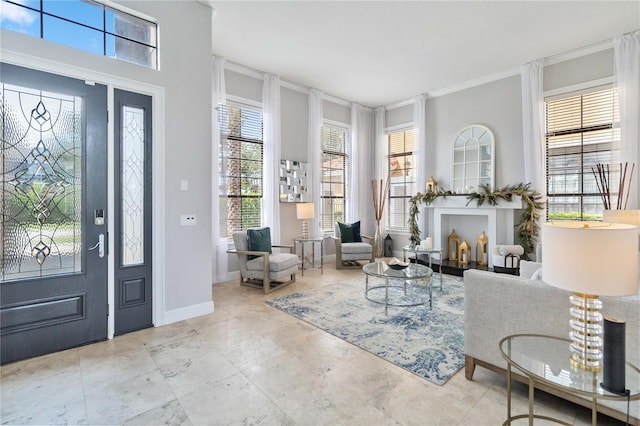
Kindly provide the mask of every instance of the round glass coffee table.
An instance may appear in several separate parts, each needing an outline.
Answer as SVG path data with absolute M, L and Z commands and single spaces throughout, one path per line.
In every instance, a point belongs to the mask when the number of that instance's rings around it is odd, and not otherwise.
M 382 304 L 385 306 L 385 314 L 388 314 L 388 306 L 405 307 L 417 306 L 429 304 L 432 309 L 432 287 L 431 278 L 433 273 L 432 269 L 420 264 L 410 263 L 405 269 L 393 269 L 383 262 L 375 262 L 364 265 L 363 270 L 366 274 L 365 293 L 365 298 L 375 303 Z M 370 286 L 369 281 L 370 277 L 375 277 L 382 280 L 383 284 Z

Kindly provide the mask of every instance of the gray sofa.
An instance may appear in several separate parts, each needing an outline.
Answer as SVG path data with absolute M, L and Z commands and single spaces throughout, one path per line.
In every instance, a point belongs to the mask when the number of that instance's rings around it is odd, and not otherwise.
M 524 333 L 539 334 L 568 338 L 569 332 L 569 300 L 570 292 L 553 287 L 540 280 L 532 280 L 523 276 L 516 276 L 476 270 L 465 270 L 464 275 L 465 299 L 464 337 L 465 343 L 465 377 L 471 381 L 477 365 L 505 374 L 507 366 L 498 349 L 498 343 L 505 336 Z M 602 315 L 625 319 L 626 323 L 626 359 L 640 368 L 640 295 L 626 297 L 601 297 L 603 304 Z M 599 400 L 598 412 L 626 421 L 626 402 Z M 551 389 L 541 384 L 538 388 L 584 406 L 590 407 L 591 401 Z M 631 424 L 640 426 L 640 401 L 631 401 Z M 521 261 L 521 272 L 526 271 L 525 275 L 530 276 L 541 265 L 534 262 Z

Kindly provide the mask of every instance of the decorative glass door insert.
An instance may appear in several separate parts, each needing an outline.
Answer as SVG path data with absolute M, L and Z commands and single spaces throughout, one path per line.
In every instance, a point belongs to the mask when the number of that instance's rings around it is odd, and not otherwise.
M 145 169 L 145 112 L 142 108 L 125 105 L 122 111 L 123 122 L 122 133 L 121 185 L 122 203 L 122 236 L 121 257 L 123 266 L 142 264 L 144 260 L 144 195 L 145 183 L 144 179 Z
M 1 97 L 2 119 L 0 126 L 2 137 L 2 160 L 0 169 L 2 193 L 0 232 L 2 243 L 0 250 L 1 274 L 2 281 L 80 272 L 82 268 L 82 133 L 83 102 L 81 97 L 40 91 L 2 83 Z

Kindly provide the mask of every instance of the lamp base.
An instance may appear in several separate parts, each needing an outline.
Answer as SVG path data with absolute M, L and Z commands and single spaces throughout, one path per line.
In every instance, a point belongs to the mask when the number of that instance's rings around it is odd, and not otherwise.
M 604 329 L 603 372 L 601 387 L 610 392 L 619 395 L 624 395 L 627 393 L 625 379 L 625 322 L 621 320 L 610 318 L 604 318 Z
M 308 220 L 306 219 L 302 219 L 302 238 L 305 239 L 309 239 L 309 235 Z
M 600 312 L 602 303 L 597 296 L 580 293 L 574 293 L 570 298 L 571 305 L 570 312 L 571 316 L 570 323 L 571 330 L 570 335 L 571 342 L 570 346 L 571 354 L 570 362 L 574 366 L 581 369 L 591 371 L 598 371 L 602 370 L 602 355 L 603 339 L 602 341 L 603 328 L 602 324 L 603 318 Z

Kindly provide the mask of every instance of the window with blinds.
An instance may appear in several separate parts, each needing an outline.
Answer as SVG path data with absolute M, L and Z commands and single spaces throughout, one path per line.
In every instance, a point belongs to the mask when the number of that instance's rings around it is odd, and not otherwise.
M 610 182 L 618 182 L 620 173 L 619 150 L 615 149 L 620 141 L 619 115 L 617 91 L 612 87 L 601 87 L 545 100 L 546 118 L 546 131 L 547 215 L 548 220 L 598 220 L 602 218 L 603 204 L 593 171 L 599 163 L 609 168 Z M 611 198 L 615 199 L 618 192 L 617 188 L 611 188 Z
M 409 227 L 408 223 L 409 219 L 410 198 L 416 193 L 415 147 L 414 142 L 415 131 L 411 130 L 399 131 L 387 134 L 388 148 L 388 173 L 390 181 L 389 185 L 388 202 L 388 220 L 387 227 L 391 230 L 408 231 Z
M 247 105 L 231 104 L 218 106 L 221 133 L 219 170 L 220 178 L 220 205 L 221 235 L 232 236 L 233 232 L 261 226 L 263 183 L 263 143 L 262 139 L 263 123 L 263 112 Z
M 349 144 L 349 129 L 325 125 L 322 129 L 322 161 L 321 184 L 321 202 L 322 230 L 325 232 L 332 232 L 336 221 L 344 222 L 345 212 L 345 197 L 348 179 L 347 160 L 347 148 Z

